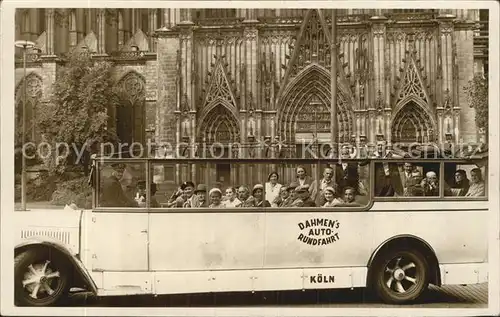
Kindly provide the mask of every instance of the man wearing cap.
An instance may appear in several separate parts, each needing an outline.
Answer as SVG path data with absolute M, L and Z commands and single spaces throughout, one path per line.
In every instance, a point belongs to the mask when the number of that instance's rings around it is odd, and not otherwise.
M 293 202 L 298 198 L 296 193 L 295 190 L 299 185 L 297 182 L 291 182 L 290 185 L 287 186 L 288 197 L 281 203 L 279 207 L 291 207 Z
M 187 201 L 193 197 L 193 192 L 195 187 L 194 183 L 190 181 L 187 181 L 182 183 L 180 187 L 177 190 L 171 197 L 169 201 L 169 207 L 180 208 L 181 208 L 185 205 Z
M 125 169 L 125 165 L 120 163 L 116 163 L 111 165 L 113 169 L 112 175 L 104 179 L 103 184 L 103 189 L 100 196 L 99 203 L 100 207 L 138 207 L 137 203 L 126 195 L 125 194 L 121 185 L 120 180 L 122 179 Z
M 304 184 L 306 185 L 301 185 L 296 188 L 295 191 L 299 197 L 292 203 L 292 207 L 316 207 L 316 206 L 315 202 L 310 198 L 309 188 L 309 184 Z

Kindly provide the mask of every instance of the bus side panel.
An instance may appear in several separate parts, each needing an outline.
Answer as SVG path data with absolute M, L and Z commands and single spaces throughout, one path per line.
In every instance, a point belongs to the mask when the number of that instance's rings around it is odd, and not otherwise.
M 150 270 L 159 271 L 165 271 L 169 270 L 184 271 L 227 269 L 251 269 L 262 268 L 265 236 L 265 213 L 260 212 L 252 213 L 233 212 L 221 209 L 221 213 L 198 213 L 194 212 L 180 213 L 150 213 L 149 234 L 149 248 Z
M 476 263 L 487 262 L 488 250 L 488 211 L 449 211 L 439 210 L 438 206 L 435 211 L 375 212 L 373 226 L 376 228 L 372 246 L 376 248 L 385 241 L 399 235 L 412 235 L 418 237 L 428 243 L 431 248 L 435 251 L 439 264 Z
M 361 267 L 365 266 L 373 250 L 371 243 L 373 239 L 373 233 L 377 228 L 372 225 L 373 214 L 369 212 L 324 212 L 326 209 L 321 209 L 316 212 L 284 212 L 268 213 L 266 217 L 266 232 L 264 262 L 264 268 L 287 268 L 352 267 Z

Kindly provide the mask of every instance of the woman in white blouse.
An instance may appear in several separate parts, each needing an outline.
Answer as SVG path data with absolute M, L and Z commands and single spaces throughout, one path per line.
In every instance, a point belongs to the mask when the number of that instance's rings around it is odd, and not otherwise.
M 279 196 L 282 185 L 278 182 L 279 177 L 277 173 L 273 171 L 269 174 L 268 178 L 268 182 L 265 183 L 265 200 L 266 200 L 271 203 L 271 207 L 278 207 L 277 203 L 278 203 L 277 199 Z

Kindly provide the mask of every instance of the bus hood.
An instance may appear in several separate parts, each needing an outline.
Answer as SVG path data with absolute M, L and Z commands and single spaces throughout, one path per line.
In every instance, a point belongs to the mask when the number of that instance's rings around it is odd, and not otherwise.
M 33 243 L 41 243 L 46 242 L 60 245 L 66 248 L 70 253 L 74 255 L 79 253 L 79 245 L 81 221 L 82 217 L 84 211 L 80 210 L 44 209 L 37 209 L 28 211 L 17 211 L 13 213 L 14 217 L 14 239 L 16 248 L 23 245 Z

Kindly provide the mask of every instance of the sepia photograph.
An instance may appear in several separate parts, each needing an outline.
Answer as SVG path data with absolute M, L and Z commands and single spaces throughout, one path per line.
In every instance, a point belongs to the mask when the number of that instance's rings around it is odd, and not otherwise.
M 159 2 L 24 2 L 8 1 L 2 5 L 2 135 L 2 314 L 107 314 L 143 315 L 178 309 L 177 314 L 198 307 L 204 315 L 229 315 L 227 308 L 248 316 L 250 309 L 263 309 L 260 315 L 311 315 L 318 307 L 333 315 L 387 315 L 477 315 L 498 313 L 498 212 L 498 7 L 484 1 L 446 3 L 388 1 L 376 3 L 254 2 Z

